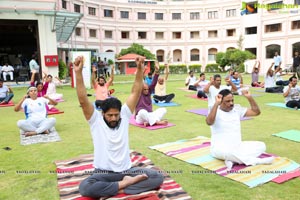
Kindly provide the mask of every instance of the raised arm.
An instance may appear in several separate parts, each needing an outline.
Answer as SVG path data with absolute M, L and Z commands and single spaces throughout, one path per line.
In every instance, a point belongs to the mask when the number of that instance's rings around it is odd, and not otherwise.
M 76 79 L 76 90 L 78 99 L 83 111 L 84 117 L 85 115 L 86 120 L 89 120 L 91 117 L 94 111 L 94 107 L 93 106 L 89 101 L 87 97 L 87 94 L 86 89 L 84 84 L 82 72 L 84 60 L 83 62 L 83 56 L 80 56 L 76 58 L 74 63 L 73 66 L 75 71 Z
M 111 67 L 111 74 L 109 79 L 107 83 L 108 83 L 109 86 L 113 85 L 114 75 L 114 70 L 115 68 L 113 64 Z
M 255 65 L 254 63 L 252 70 L 252 73 L 254 73 L 257 63 L 258 62 L 260 61 L 255 61 Z
M 215 121 L 216 114 L 218 109 L 218 107 L 221 103 L 222 99 L 222 95 L 221 94 L 217 94 L 219 95 L 216 95 L 215 100 L 216 98 L 215 103 L 212 108 L 207 117 L 206 116 L 206 121 L 207 125 L 213 125 Z
M 21 106 L 24 101 L 28 96 L 28 94 L 24 95 L 20 101 L 15 105 L 14 110 L 16 112 L 20 111 L 21 110 Z
M 245 117 L 256 116 L 258 116 L 260 114 L 260 110 L 259 107 L 254 99 L 251 95 L 249 91 L 247 90 L 242 90 L 242 95 L 246 97 L 249 102 L 251 107 L 247 109 L 246 114 L 245 112 Z
M 270 75 L 272 68 L 274 64 L 274 61 L 268 69 L 267 72 L 266 76 L 267 74 L 267 76 Z
M 141 57 L 137 57 L 136 59 L 136 63 L 137 69 L 134 83 L 133 84 L 131 93 L 126 102 L 127 105 L 131 111 L 133 113 L 136 106 L 139 100 L 140 96 L 142 92 L 143 86 L 143 82 L 144 64 L 144 59 Z
M 237 91 L 237 88 L 235 84 L 234 85 L 230 78 L 226 78 L 225 80 L 228 86 L 229 85 L 232 87 L 231 90 L 233 92 Z
M 96 83 L 96 76 L 95 75 L 97 71 L 96 66 L 93 65 L 92 68 L 92 75 L 91 76 L 92 84 L 93 88 Z
M 32 70 L 32 73 L 30 83 L 31 86 L 34 86 L 34 80 L 36 71 L 34 70 Z
M 52 105 L 57 105 L 57 102 L 54 100 L 50 98 L 46 95 L 44 95 L 44 99 L 45 98 L 49 100 L 49 104 Z
M 168 78 L 169 74 L 169 64 L 166 64 L 165 67 L 165 82 Z
M 210 77 L 210 82 L 205 86 L 203 90 L 205 93 L 209 93 L 209 89 L 212 84 L 213 86 L 214 81 L 213 77 Z

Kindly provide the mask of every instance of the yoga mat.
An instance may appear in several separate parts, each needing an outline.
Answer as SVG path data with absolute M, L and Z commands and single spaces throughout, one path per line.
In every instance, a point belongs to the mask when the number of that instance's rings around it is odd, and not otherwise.
M 178 106 L 180 105 L 174 102 L 162 103 L 160 102 L 156 103 L 152 98 L 152 104 L 160 107 L 169 107 Z
M 51 109 L 49 110 L 48 110 L 47 114 L 50 115 L 61 114 L 65 112 L 63 111 L 61 111 L 57 109 Z
M 179 140 L 179 141 L 162 144 L 149 147 L 150 148 L 158 151 L 163 153 L 168 156 L 176 158 L 185 162 L 203 167 L 203 168 L 211 171 L 210 173 L 215 173 L 219 175 L 236 181 L 244 184 L 251 188 L 252 188 L 270 181 L 283 173 L 287 173 L 299 168 L 299 164 L 287 158 L 281 157 L 276 157 L 271 165 L 260 165 L 252 166 L 238 165 L 234 165 L 231 171 L 227 171 L 223 160 L 216 159 L 210 155 L 210 138 L 202 136 L 198 136 L 198 137 L 190 139 Z M 270 157 L 270 154 L 263 154 L 259 157 Z M 199 173 L 208 173 L 210 172 L 203 170 L 199 169 Z
M 191 92 L 195 93 L 197 91 L 191 90 L 190 90 L 184 87 L 185 88 L 177 88 L 186 92 Z
M 94 171 L 93 164 L 93 154 L 87 155 L 82 155 L 78 157 L 66 160 L 60 161 L 55 162 L 57 169 L 56 168 L 57 175 L 58 187 L 61 200 L 74 199 L 88 200 L 92 200 L 92 198 L 83 197 L 79 194 L 78 187 L 81 181 L 88 177 L 90 172 Z M 181 187 L 178 183 L 177 183 L 166 173 L 162 171 L 152 163 L 150 159 L 141 154 L 137 152 L 133 151 L 131 154 L 131 160 L 134 166 L 144 167 L 160 171 L 164 176 L 164 180 L 162 184 L 158 190 L 154 190 L 135 195 L 120 194 L 116 196 L 109 198 L 110 199 L 118 200 L 131 198 L 142 199 L 143 196 L 151 196 L 155 199 L 155 195 L 160 197 L 158 199 L 166 199 L 173 200 L 177 199 L 188 200 L 192 199 Z
M 208 114 L 208 109 L 204 108 L 199 108 L 201 109 L 191 109 L 186 111 L 189 112 L 200 115 L 207 116 Z M 241 118 L 241 121 L 253 119 L 254 118 L 248 117 L 245 117 Z
M 289 131 L 279 132 L 281 133 L 271 134 L 274 136 L 280 137 L 286 139 L 298 142 L 300 142 L 300 131 L 298 130 L 287 130 Z
M 175 124 L 169 123 L 169 121 L 167 125 L 160 125 L 146 126 L 136 123 L 135 119 L 133 118 L 135 117 L 131 117 L 129 122 L 130 124 L 138 127 L 143 128 L 150 130 L 154 130 L 158 129 L 167 128 L 173 126 L 175 126 Z
M 298 169 L 295 170 L 291 172 L 286 173 L 279 176 L 272 180 L 272 182 L 279 183 L 277 184 L 283 183 L 294 178 L 299 177 L 300 177 L 300 170 Z
M 285 103 L 280 102 L 277 102 L 273 103 L 267 103 L 266 105 L 277 107 L 289 109 L 294 110 L 296 109 L 287 107 Z
M 188 97 L 200 100 L 207 101 L 207 98 L 199 98 L 198 99 L 197 94 L 191 94 L 189 95 L 185 95 Z
M 1 104 L 0 107 L 7 107 L 14 106 L 14 105 L 13 101 L 10 101 L 6 104 Z
M 54 101 L 59 102 L 65 102 L 65 100 L 63 99 L 57 99 Z
M 21 145 L 28 145 L 32 144 L 43 143 L 54 142 L 61 141 L 61 139 L 58 133 L 54 128 L 49 134 L 41 134 L 25 137 L 24 133 L 21 129 L 20 132 L 20 140 Z

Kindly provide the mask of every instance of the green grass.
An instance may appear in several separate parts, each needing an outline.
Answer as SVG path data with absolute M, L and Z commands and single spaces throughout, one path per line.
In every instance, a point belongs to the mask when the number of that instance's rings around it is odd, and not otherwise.
M 88 154 L 94 152 L 88 124 L 84 118 L 76 96 L 76 91 L 68 86 L 56 89 L 58 93 L 63 93 L 66 102 L 60 103 L 57 108 L 64 110 L 64 114 L 54 116 L 57 120 L 56 128 L 62 138 L 61 142 L 48 143 L 25 146 L 20 145 L 19 131 L 16 125 L 17 120 L 25 118 L 23 112 L 15 113 L 12 107 L 0 108 L 1 119 L 0 132 L 0 199 L 19 199 L 30 200 L 34 199 L 53 200 L 59 199 L 59 194 L 57 188 L 56 174 L 51 174 L 55 169 L 54 161 L 72 158 L 81 154 Z M 169 128 L 151 131 L 130 126 L 130 148 L 142 153 L 152 160 L 158 166 L 167 171 L 182 171 L 182 173 L 169 173 L 194 199 L 255 199 L 296 199 L 300 194 L 300 177 L 280 185 L 271 182 L 251 189 L 242 184 L 214 174 L 192 174 L 191 171 L 201 170 L 202 168 L 166 156 L 154 150 L 150 150 L 148 146 L 165 143 L 187 138 L 191 138 L 201 135 L 210 137 L 210 129 L 205 123 L 205 117 L 186 112 L 187 109 L 202 108 L 207 108 L 207 102 L 185 97 L 188 93 L 178 89 L 184 86 L 185 75 L 169 75 L 168 91 L 176 94 L 175 101 L 182 105 L 177 107 L 167 107 L 168 112 L 166 118 L 177 126 Z M 242 121 L 242 132 L 244 140 L 258 140 L 266 143 L 268 152 L 292 159 L 300 163 L 299 150 L 299 143 L 294 142 L 272 136 L 272 134 L 291 129 L 298 129 L 299 111 L 266 106 L 265 103 L 272 102 L 284 102 L 282 95 L 274 94 L 256 93 L 264 96 L 255 97 L 261 109 L 261 115 L 252 120 Z M 114 78 L 116 82 L 113 87 L 116 91 L 114 95 L 120 98 L 123 102 L 128 97 L 132 84 L 127 82 L 133 80 L 133 76 L 124 76 L 118 75 Z M 15 94 L 14 103 L 18 102 L 25 93 L 26 88 L 12 88 Z M 244 106 L 249 105 L 245 98 L 235 95 L 235 102 Z M 17 171 L 32 170 L 40 172 L 27 174 L 17 172 Z M 245 75 L 244 82 L 250 84 L 250 75 Z M 2 150 L 7 146 L 12 147 L 11 151 Z M 92 102 L 95 97 L 89 97 Z M 90 89 L 88 93 L 94 93 Z

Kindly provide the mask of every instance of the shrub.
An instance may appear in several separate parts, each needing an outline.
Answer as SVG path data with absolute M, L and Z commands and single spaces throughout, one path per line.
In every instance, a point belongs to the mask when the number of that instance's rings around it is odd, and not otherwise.
M 220 70 L 218 66 L 218 64 L 207 64 L 205 68 L 205 72 L 220 72 Z
M 60 79 L 64 79 L 66 77 L 67 71 L 67 67 L 65 63 L 60 59 L 59 62 L 59 77 Z
M 200 64 L 194 64 L 189 66 L 189 70 L 192 70 L 196 73 L 200 73 L 201 71 L 201 69 L 202 65 Z

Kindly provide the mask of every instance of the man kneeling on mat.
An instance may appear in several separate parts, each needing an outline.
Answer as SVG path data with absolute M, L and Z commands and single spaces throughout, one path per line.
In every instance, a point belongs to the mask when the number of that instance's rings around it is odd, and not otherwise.
M 130 159 L 129 142 L 129 120 L 133 113 L 142 91 L 143 85 L 144 60 L 140 56 L 136 60 L 137 70 L 135 80 L 132 88 L 131 93 L 123 107 L 117 98 L 111 98 L 105 99 L 102 105 L 102 112 L 97 111 L 89 101 L 87 97 L 86 89 L 84 85 L 82 73 L 83 65 L 83 57 L 77 57 L 74 63 L 74 68 L 76 75 L 76 89 L 78 98 L 84 115 L 90 126 L 94 147 L 94 164 L 95 170 L 93 174 L 86 179 L 82 181 L 79 187 L 80 195 L 95 198 L 115 196 L 119 193 L 136 194 L 158 188 L 163 181 L 163 175 L 155 171 L 147 168 L 133 167 Z
M 52 105 L 56 105 L 58 103 L 47 96 L 46 95 L 42 97 L 37 97 L 37 88 L 32 86 L 27 91 L 27 95 L 24 96 L 15 107 L 15 111 L 17 112 L 21 110 L 21 107 L 25 111 L 26 120 L 20 120 L 17 122 L 17 126 L 23 131 L 25 132 L 25 136 L 30 136 L 40 134 L 47 134 L 50 132 L 49 131 L 53 130 L 56 122 L 56 119 L 52 117 L 53 118 L 47 118 L 47 106 L 48 104 Z
M 257 104 L 251 95 L 249 91 L 245 90 L 242 91 L 242 95 L 246 97 L 250 104 L 251 108 L 242 107 L 238 105 L 234 105 L 234 99 L 233 95 L 230 90 L 226 89 L 220 91 L 218 95 L 216 96 L 216 100 L 211 110 L 206 119 L 206 123 L 210 126 L 211 130 L 211 152 L 212 156 L 218 159 L 224 160 L 228 171 L 230 171 L 235 163 L 248 165 L 269 164 L 273 163 L 274 157 L 258 158 L 258 156 L 265 152 L 266 148 L 265 143 L 258 141 L 241 141 L 241 133 L 240 118 L 247 117 L 256 116 L 260 114 L 260 110 Z

